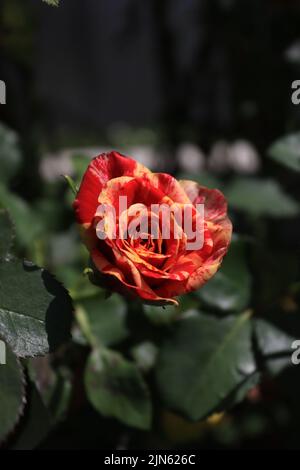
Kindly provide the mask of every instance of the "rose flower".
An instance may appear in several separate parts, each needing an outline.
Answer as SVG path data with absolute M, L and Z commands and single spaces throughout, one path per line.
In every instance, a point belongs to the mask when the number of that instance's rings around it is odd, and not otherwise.
M 82 238 L 90 253 L 94 274 L 93 278 L 100 285 L 131 298 L 139 298 L 145 303 L 159 305 L 178 304 L 176 297 L 198 289 L 216 273 L 227 250 L 231 239 L 232 225 L 227 216 L 227 202 L 220 191 L 208 189 L 195 182 L 186 180 L 178 181 L 170 175 L 162 173 L 153 173 L 141 164 L 116 152 L 112 152 L 95 157 L 90 164 L 84 176 L 74 204 L 77 222 L 81 227 Z

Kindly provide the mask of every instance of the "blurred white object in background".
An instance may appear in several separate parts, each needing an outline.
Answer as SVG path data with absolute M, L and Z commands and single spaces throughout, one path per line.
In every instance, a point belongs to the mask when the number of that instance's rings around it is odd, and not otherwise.
M 229 167 L 229 146 L 227 142 L 220 140 L 215 143 L 211 148 L 208 163 L 208 169 L 212 171 L 221 173 L 226 171 Z
M 294 64 L 299 64 L 300 62 L 300 41 L 299 39 L 296 41 L 288 47 L 284 54 L 285 59 L 290 62 Z
M 130 157 L 137 161 L 151 170 L 156 170 L 159 166 L 160 159 L 156 152 L 154 147 L 151 145 L 136 145 L 138 146 L 133 146 L 126 149 L 121 149 L 120 153 Z
M 245 140 L 237 140 L 231 145 L 229 147 L 228 163 L 230 168 L 231 169 L 238 173 L 247 174 L 253 174 L 257 172 L 260 168 L 260 158 L 257 151 L 251 143 Z
M 92 147 L 72 148 L 63 150 L 54 154 L 46 154 L 42 160 L 40 166 L 40 173 L 43 179 L 49 182 L 53 182 L 59 179 L 62 175 L 66 175 L 74 176 L 74 169 L 72 159 L 75 155 L 82 155 L 86 157 L 88 161 L 102 153 L 109 152 L 113 150 L 119 151 L 122 154 L 131 157 L 149 168 L 149 169 L 156 170 L 161 163 L 161 156 L 157 154 L 154 147 L 150 145 L 137 145 L 139 146 L 125 147 L 120 147 L 120 149 L 114 149 L 103 147 Z
M 74 176 L 74 169 L 72 159 L 75 155 L 84 155 L 87 159 L 87 163 L 88 165 L 88 160 L 93 158 L 104 152 L 111 151 L 106 148 L 102 147 L 90 147 L 86 148 L 84 147 L 82 148 L 73 148 L 61 150 L 54 154 L 46 154 L 41 161 L 39 171 L 43 179 L 49 182 L 54 182 L 59 179 L 60 179 L 62 175 L 67 175 Z
M 73 175 L 73 167 L 72 163 L 71 156 L 68 151 L 55 154 L 49 154 L 44 157 L 41 161 L 39 170 L 42 177 L 45 181 L 49 182 L 53 182 L 59 179 L 63 175 Z
M 242 140 L 237 140 L 231 144 L 225 141 L 218 141 L 212 146 L 208 162 L 208 169 L 214 172 L 220 173 L 232 170 L 237 173 L 246 174 L 254 174 L 259 170 L 261 165 L 260 158 L 257 151 L 252 144 L 248 141 L 240 139 Z
M 201 149 L 195 144 L 186 142 L 180 145 L 177 150 L 177 156 L 176 154 L 178 164 L 181 171 L 189 173 L 200 172 L 205 166 L 205 156 Z

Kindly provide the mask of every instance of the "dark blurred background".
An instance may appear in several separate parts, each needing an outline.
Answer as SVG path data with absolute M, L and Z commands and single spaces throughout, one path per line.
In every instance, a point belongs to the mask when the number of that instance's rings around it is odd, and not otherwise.
M 125 143 L 144 144 L 144 157 L 152 144 L 158 143 L 166 150 L 165 157 L 168 167 L 176 169 L 178 164 L 174 157 L 174 149 L 184 142 L 198 145 L 208 155 L 216 141 L 238 139 L 248 140 L 261 155 L 274 139 L 286 131 L 297 127 L 300 112 L 291 102 L 291 84 L 298 76 L 300 55 L 299 34 L 300 2 L 291 0 L 164 0 L 115 0 L 111 2 L 100 0 L 63 0 L 59 8 L 50 8 L 39 0 L 1 0 L 0 76 L 7 84 L 8 105 L 1 108 L 1 118 L 24 135 L 28 141 L 37 138 L 47 148 L 56 149 L 67 145 L 100 144 L 110 146 Z M 134 138 L 136 127 L 141 131 Z

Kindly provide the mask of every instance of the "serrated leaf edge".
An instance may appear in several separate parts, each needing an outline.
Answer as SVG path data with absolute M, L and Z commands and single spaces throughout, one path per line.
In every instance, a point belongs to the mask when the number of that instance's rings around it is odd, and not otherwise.
M 25 408 L 27 403 L 27 396 L 26 392 L 27 384 L 26 376 L 24 370 L 24 368 L 19 358 L 15 355 L 16 360 L 19 367 L 19 369 L 21 377 L 21 403 L 18 410 L 15 420 L 15 421 L 12 425 L 11 429 L 0 439 L 0 448 L 6 443 L 11 436 L 12 436 L 20 422 L 21 419 L 24 415 Z

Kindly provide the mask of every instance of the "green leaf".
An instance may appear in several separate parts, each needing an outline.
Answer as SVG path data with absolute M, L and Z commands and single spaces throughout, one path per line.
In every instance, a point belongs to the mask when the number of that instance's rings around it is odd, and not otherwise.
M 151 323 L 155 325 L 163 325 L 171 323 L 177 319 L 181 314 L 181 310 L 176 306 L 169 306 L 161 307 L 149 305 L 144 305 L 143 310 L 145 314 Z
M 0 180 L 5 183 L 9 182 L 13 178 L 20 167 L 21 163 L 21 154 L 19 146 L 18 138 L 16 133 L 2 124 L 0 124 L 0 165 L 1 169 L 0 176 Z
M 217 409 L 256 370 L 251 344 L 251 324 L 249 320 L 250 314 L 247 312 L 236 317 L 227 317 L 221 320 L 201 313 L 197 315 L 191 316 L 177 322 L 170 331 L 168 336 L 162 346 L 156 372 L 158 390 L 166 406 L 193 420 L 199 420 L 207 416 Z
M 149 392 L 145 383 L 137 367 L 132 363 L 126 360 L 120 354 L 110 351 L 102 351 L 95 349 L 89 357 L 85 374 L 85 382 L 87 394 L 90 401 L 97 410 L 105 416 L 116 418 L 127 425 L 141 429 L 149 429 L 151 424 L 151 418 L 152 410 Z
M 158 326 L 165 325 L 169 324 L 175 321 L 182 316 L 185 312 L 198 306 L 198 301 L 191 295 L 186 295 L 178 297 L 179 306 L 168 306 L 160 307 L 149 305 L 144 305 L 143 310 L 146 316 L 151 323 Z
M 0 258 L 7 256 L 12 246 L 13 239 L 14 233 L 13 227 L 9 214 L 4 210 L 0 209 Z
M 226 189 L 225 193 L 228 199 L 229 206 L 231 206 L 236 209 L 244 211 L 254 216 L 287 217 L 291 217 L 296 216 L 299 212 L 299 205 L 288 195 L 284 193 L 278 183 L 275 181 L 267 179 L 243 178 L 236 178 Z
M 281 138 L 273 143 L 269 149 L 268 152 L 269 157 L 275 161 L 287 167 L 292 170 L 300 172 L 300 133 L 295 133 Z
M 28 388 L 29 388 L 28 401 L 22 421 L 22 425 L 18 431 L 17 435 L 15 437 L 9 450 L 32 450 L 36 448 L 47 435 L 51 431 L 52 423 L 49 412 L 44 404 L 38 391 L 34 384 L 29 383 Z
M 256 386 L 260 382 L 261 375 L 259 371 L 255 371 L 254 373 L 247 376 L 245 380 L 240 384 L 236 388 L 225 400 L 225 401 L 221 403 L 220 407 L 223 407 L 227 409 L 232 407 L 237 404 L 243 401 L 248 392 Z
M 3 337 L 17 355 L 21 357 L 43 355 L 53 351 L 59 346 L 70 338 L 70 329 L 72 318 L 72 304 L 67 292 L 61 284 L 46 270 L 38 268 L 30 263 L 17 260 L 2 260 L 0 264 L 0 330 Z
M 64 419 L 69 407 L 71 397 L 72 387 L 71 379 L 69 370 L 66 368 L 51 367 L 51 356 L 48 355 L 44 357 L 37 357 L 27 360 L 27 368 L 30 379 L 35 384 L 38 389 L 42 399 L 50 414 L 51 414 L 52 422 L 56 423 Z
M 18 243 L 22 246 L 30 246 L 35 238 L 40 234 L 41 230 L 41 225 L 39 221 L 31 209 L 26 202 L 14 194 L 8 191 L 4 186 L 0 185 L 0 207 L 4 208 L 8 210 L 14 223 Z
M 127 307 L 123 299 L 116 294 L 105 300 L 99 296 L 84 299 L 79 302 L 79 311 L 77 308 L 77 317 L 84 333 L 88 340 L 92 345 L 109 346 L 120 342 L 127 337 L 128 333 L 126 325 L 126 317 Z
M 258 349 L 261 355 L 261 359 L 266 370 L 272 374 L 277 374 L 287 367 L 292 366 L 292 360 L 291 360 L 293 352 L 292 345 L 294 341 L 300 339 L 300 321 L 298 312 L 296 313 L 270 315 L 266 318 L 257 318 L 254 322 L 254 326 Z
M 212 279 L 198 291 L 195 293 L 204 303 L 210 307 L 216 308 L 222 311 L 243 311 L 249 304 L 251 292 L 251 278 L 247 263 L 245 254 L 246 244 L 242 239 L 237 238 L 232 240 L 229 251 L 224 260 L 220 269 Z
M 20 418 L 24 408 L 25 402 L 25 390 L 24 383 L 25 381 L 22 368 L 19 361 L 7 345 L 5 348 L 6 352 L 6 364 L 0 364 L 0 442 L 4 440 L 8 434 L 14 430 Z M 2 348 L 4 343 L 2 342 L 0 346 Z
M 62 421 L 66 418 L 70 404 L 72 396 L 72 382 L 71 377 L 64 373 L 57 372 L 55 378 L 55 384 L 53 384 L 51 398 L 49 395 L 49 401 L 45 404 L 47 405 L 52 418 L 52 421 L 56 423 Z

